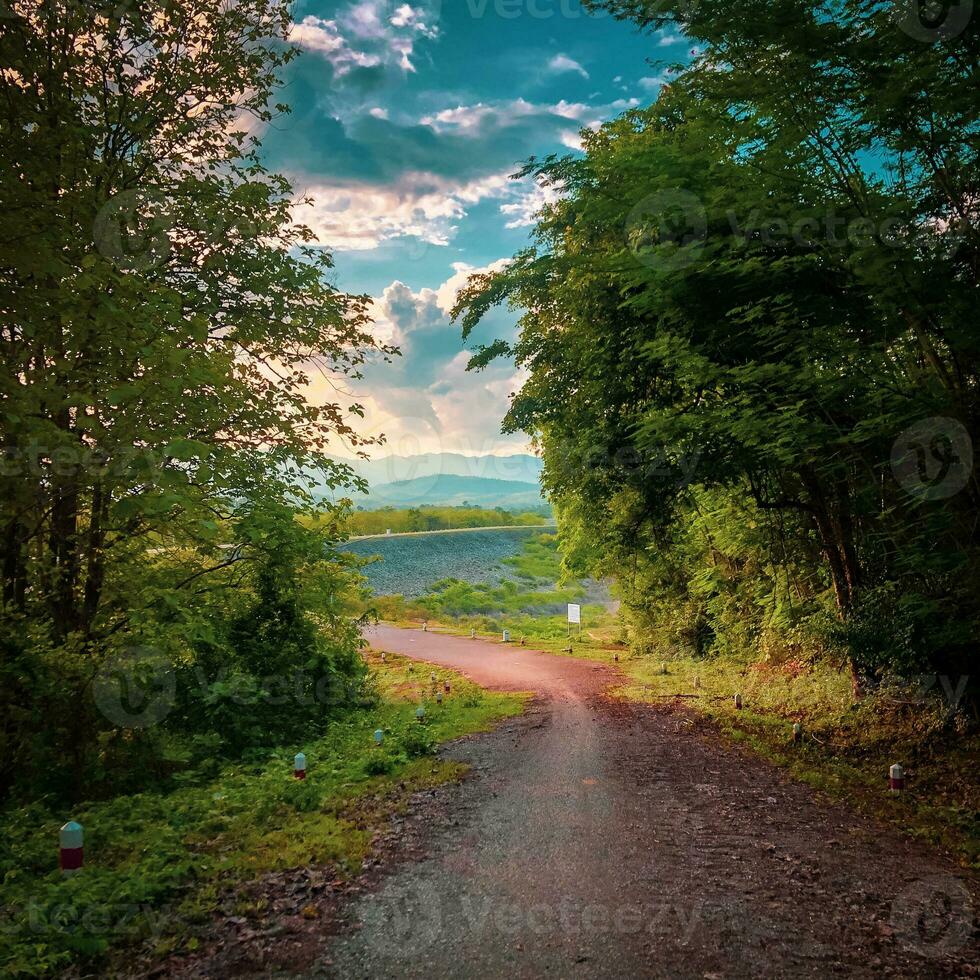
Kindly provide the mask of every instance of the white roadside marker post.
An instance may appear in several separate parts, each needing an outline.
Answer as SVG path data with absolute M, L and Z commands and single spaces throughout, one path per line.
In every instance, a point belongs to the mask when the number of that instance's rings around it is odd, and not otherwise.
M 742 697 L 740 693 L 736 693 L 734 698 L 734 702 L 736 710 L 741 710 L 743 706 Z
M 298 780 L 306 780 L 307 760 L 305 754 L 301 752 L 296 754 L 294 761 L 294 778 Z
M 802 724 L 798 722 L 793 724 L 793 742 L 799 744 L 802 740 Z
M 376 729 L 373 735 L 374 743 L 380 746 L 383 742 L 384 734 L 382 729 Z
M 442 691 L 437 691 L 436 696 L 436 701 L 438 705 L 441 705 L 443 701 L 443 695 Z
M 891 766 L 889 772 L 889 790 L 892 795 L 899 795 L 905 790 L 905 777 L 903 767 L 896 763 Z
M 508 629 L 504 629 L 502 633 L 502 642 L 506 643 L 510 643 L 510 632 Z
M 450 683 L 447 679 L 444 683 L 444 690 L 446 694 L 450 693 L 451 687 Z
M 416 717 L 419 723 L 423 723 L 425 716 L 425 710 L 424 706 L 420 705 L 416 711 Z
M 476 632 L 475 628 L 471 628 L 470 637 L 472 639 L 476 638 Z
M 72 875 L 83 867 L 83 827 L 75 821 L 69 821 L 59 829 L 59 865 L 63 875 L 67 877 Z

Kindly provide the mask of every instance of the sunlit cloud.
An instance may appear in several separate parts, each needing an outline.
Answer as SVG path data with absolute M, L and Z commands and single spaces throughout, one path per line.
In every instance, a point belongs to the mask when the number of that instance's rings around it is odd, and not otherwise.
M 559 54 L 550 59 L 548 66 L 549 70 L 555 73 L 559 73 L 574 72 L 586 79 L 590 77 L 585 68 L 577 61 L 563 54 Z

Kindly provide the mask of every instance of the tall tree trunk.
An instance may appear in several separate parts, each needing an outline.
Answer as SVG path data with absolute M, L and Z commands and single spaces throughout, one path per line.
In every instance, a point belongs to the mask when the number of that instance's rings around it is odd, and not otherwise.
M 851 515 L 849 489 L 845 480 L 839 480 L 836 485 L 835 501 L 831 504 L 816 473 L 807 468 L 801 475 L 812 505 L 812 515 L 829 569 L 839 616 L 844 621 L 852 615 L 857 591 L 860 586 L 860 570 L 853 538 L 853 523 Z M 860 700 L 872 680 L 849 655 L 849 665 L 853 696 Z

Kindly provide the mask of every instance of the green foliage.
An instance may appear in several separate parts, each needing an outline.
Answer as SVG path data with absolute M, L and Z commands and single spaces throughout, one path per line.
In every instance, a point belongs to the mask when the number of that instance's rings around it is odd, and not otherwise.
M 390 656 L 385 666 L 374 660 L 374 686 L 380 699 L 372 708 L 335 715 L 322 736 L 311 735 L 283 749 L 254 752 L 249 761 L 186 773 L 181 787 L 167 792 L 143 792 L 78 806 L 69 813 L 85 827 L 85 868 L 67 881 L 57 871 L 57 830 L 68 812 L 43 801 L 8 810 L 0 820 L 5 849 L 0 858 L 3 905 L 0 921 L 0 972 L 5 976 L 42 976 L 62 974 L 72 966 L 102 973 L 105 951 L 143 941 L 164 948 L 192 949 L 230 886 L 272 871 L 310 863 L 334 865 L 342 876 L 356 873 L 375 833 L 408 793 L 459 776 L 460 766 L 430 758 L 437 743 L 482 729 L 522 709 L 521 695 L 486 693 L 454 673 L 437 667 L 438 681 L 451 680 L 452 690 L 439 705 L 429 702 L 425 726 L 415 720 L 415 707 L 428 692 L 414 687 L 404 659 Z M 292 778 L 292 756 L 298 749 L 308 754 L 308 777 L 301 783 Z M 376 748 L 372 736 L 376 727 L 384 730 L 384 744 Z M 380 809 L 372 799 L 379 795 L 387 801 Z
M 701 53 L 665 87 L 657 101 L 583 135 L 585 156 L 529 162 L 524 172 L 564 193 L 540 213 L 533 244 L 502 271 L 473 278 L 455 309 L 466 337 L 490 306 L 505 302 L 524 312 L 514 356 L 530 377 L 513 402 L 505 424 L 539 439 L 545 460 L 543 482 L 556 507 L 568 566 L 619 577 L 634 641 L 645 648 L 672 643 L 699 656 L 772 646 L 775 638 L 849 662 L 856 692 L 881 679 L 887 669 L 928 668 L 952 675 L 969 673 L 980 615 L 980 568 L 976 518 L 980 491 L 971 462 L 980 420 L 980 334 L 963 326 L 980 318 L 975 174 L 977 101 L 967 96 L 980 41 L 976 20 L 945 43 L 922 43 L 896 27 L 885 5 L 793 0 L 773 6 L 705 0 L 698 5 L 614 0 L 594 4 L 654 26 L 680 16 Z M 478 370 L 498 348 L 489 348 L 470 365 Z
M 220 735 L 224 749 L 271 743 L 328 710 L 274 711 L 261 691 L 263 678 L 298 670 L 357 682 L 356 631 L 341 608 L 355 581 L 350 566 L 326 544 L 343 537 L 343 510 L 328 510 L 317 533 L 299 530 L 285 501 L 302 510 L 309 502 L 307 473 L 318 472 L 331 487 L 362 487 L 350 468 L 323 455 L 332 437 L 362 444 L 346 420 L 361 410 L 309 398 L 312 371 L 356 378 L 367 353 L 394 354 L 367 333 L 366 300 L 335 289 L 330 258 L 293 217 L 296 200 L 287 180 L 264 169 L 246 121 L 269 122 L 280 110 L 271 100 L 278 73 L 297 53 L 285 43 L 291 26 L 288 4 L 273 0 L 152 2 L 135 7 L 17 0 L 0 18 L 0 56 L 7 67 L 0 119 L 0 203 L 10 219 L 0 241 L 0 291 L 4 308 L 0 378 L 0 676 L 0 796 L 37 789 L 78 798 L 167 777 L 194 739 L 174 749 L 174 735 Z M 172 705 L 165 725 L 121 722 L 157 701 Z
M 353 511 L 347 518 L 351 536 L 384 534 L 388 530 L 397 533 L 468 528 L 523 526 L 539 526 L 547 523 L 544 515 L 536 513 L 515 513 L 505 510 L 463 506 L 423 506 L 416 508 L 401 509 L 391 508 Z

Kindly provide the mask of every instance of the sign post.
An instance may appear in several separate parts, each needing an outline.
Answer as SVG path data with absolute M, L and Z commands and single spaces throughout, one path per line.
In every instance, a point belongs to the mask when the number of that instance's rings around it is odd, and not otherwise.
M 578 624 L 578 635 L 581 636 L 581 608 L 580 604 L 569 603 L 567 607 L 568 639 L 571 645 L 571 628 L 572 624 Z

